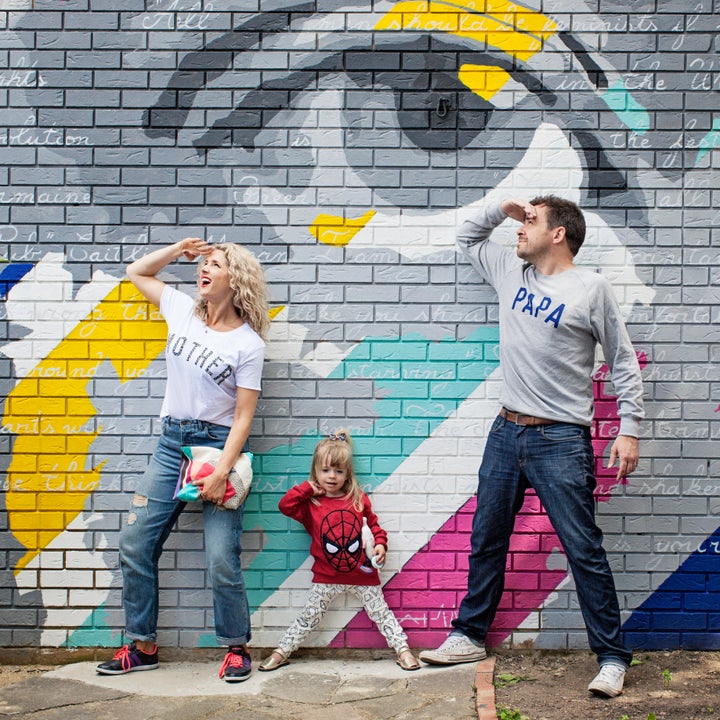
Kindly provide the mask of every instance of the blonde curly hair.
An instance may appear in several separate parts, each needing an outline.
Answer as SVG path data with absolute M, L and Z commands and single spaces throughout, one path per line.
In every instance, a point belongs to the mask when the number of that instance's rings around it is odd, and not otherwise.
M 229 280 L 233 295 L 232 300 L 240 318 L 249 324 L 252 328 L 262 339 L 266 340 L 270 324 L 268 297 L 265 275 L 261 265 L 255 256 L 247 249 L 237 244 L 227 242 L 214 245 L 213 249 L 221 250 L 225 255 L 228 265 Z M 199 297 L 196 300 L 196 312 L 203 321 L 207 321 L 207 301 Z M 198 267 L 199 275 L 203 258 L 201 257 Z

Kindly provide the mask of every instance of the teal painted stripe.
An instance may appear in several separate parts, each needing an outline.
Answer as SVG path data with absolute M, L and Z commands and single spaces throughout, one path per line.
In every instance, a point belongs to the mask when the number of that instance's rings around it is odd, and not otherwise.
M 618 80 L 602 94 L 602 98 L 611 110 L 613 110 L 620 119 L 627 127 L 641 135 L 645 133 L 650 127 L 650 116 L 646 109 L 631 95 L 625 87 L 622 81 Z
M 435 342 L 416 334 L 397 340 L 370 338 L 359 344 L 333 372 L 328 379 L 372 379 L 375 385 L 374 420 L 371 427 L 353 431 L 355 450 L 355 467 L 364 487 L 370 491 L 385 481 L 430 435 L 498 366 L 498 328 L 482 326 L 461 342 L 452 337 Z M 276 504 L 289 487 L 307 479 L 312 455 L 319 438 L 317 434 L 308 434 L 289 444 L 255 456 L 255 465 L 258 482 L 246 505 L 244 525 L 246 529 L 261 529 L 264 534 L 263 549 L 244 571 L 249 602 L 252 609 L 256 609 L 306 560 L 309 541 L 303 528 L 278 512 Z
M 365 488 L 370 491 L 384 482 L 498 365 L 498 330 L 494 327 L 482 327 L 461 342 L 451 338 L 439 341 L 413 336 L 398 340 L 368 339 L 356 347 L 331 375 L 330 379 L 372 378 L 375 384 L 375 395 L 382 397 L 373 404 L 376 413 L 372 428 L 354 431 L 356 469 Z M 309 434 L 269 452 L 255 455 L 256 486 L 246 502 L 244 526 L 248 530 L 262 530 L 264 537 L 263 549 L 244 571 L 250 607 L 255 610 L 304 562 L 308 555 L 309 539 L 303 528 L 277 511 L 277 502 L 290 486 L 306 479 L 318 435 Z M 122 634 L 107 625 L 104 604 L 91 613 L 87 621 L 70 636 L 66 647 L 96 646 L 113 647 L 121 642 Z M 200 647 L 215 647 L 215 637 L 208 633 L 200 638 Z M 407 391 L 409 385 L 423 393 L 415 397 Z
M 713 121 L 712 130 L 700 140 L 698 153 L 695 163 L 696 167 L 704 157 L 712 151 L 720 146 L 720 118 L 715 118 Z
M 106 620 L 107 614 L 105 603 L 92 611 L 84 623 L 74 631 L 70 635 L 63 647 L 71 648 L 80 647 L 119 647 L 122 641 L 122 632 L 114 628 L 109 627 Z

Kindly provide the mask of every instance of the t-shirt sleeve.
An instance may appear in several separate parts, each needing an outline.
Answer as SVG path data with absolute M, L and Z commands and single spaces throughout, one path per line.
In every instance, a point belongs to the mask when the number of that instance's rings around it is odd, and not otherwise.
M 265 349 L 264 343 L 259 345 L 255 345 L 245 353 L 243 353 L 236 368 L 235 379 L 235 383 L 236 387 L 253 390 L 260 390 L 264 359 Z
M 181 313 L 186 314 L 188 309 L 192 309 L 194 302 L 192 298 L 186 294 L 177 290 L 169 285 L 165 285 L 162 292 L 160 302 L 160 312 L 169 324 L 172 319 L 176 317 Z

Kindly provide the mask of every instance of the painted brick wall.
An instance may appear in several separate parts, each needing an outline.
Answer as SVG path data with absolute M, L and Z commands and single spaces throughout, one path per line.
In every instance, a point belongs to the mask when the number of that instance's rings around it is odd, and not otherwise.
M 494 294 L 455 252 L 454 231 L 472 207 L 508 194 L 558 193 L 582 204 L 590 232 L 577 262 L 606 274 L 613 284 L 644 370 L 647 419 L 643 424 L 640 469 L 622 485 L 603 464 L 618 426 L 611 379 L 598 356 L 594 436 L 598 475 L 597 507 L 631 645 L 640 648 L 720 648 L 720 499 L 718 193 L 718 9 L 711 0 L 693 3 L 613 0 L 470 4 L 466 1 L 349 3 L 164 0 L 0 0 L 0 292 L 2 413 L 0 530 L 0 647 L 118 645 L 123 624 L 116 540 L 138 478 L 152 450 L 164 385 L 164 323 L 123 278 L 125 265 L 151 249 L 191 235 L 246 244 L 267 268 L 274 316 L 261 398 L 252 433 L 256 480 L 246 508 L 243 558 L 256 646 L 272 646 L 303 603 L 310 576 L 305 532 L 277 511 L 277 501 L 290 485 L 305 479 L 317 438 L 341 426 L 352 430 L 360 474 L 391 542 L 383 577 L 387 597 L 417 648 L 443 640 L 464 591 L 476 474 L 489 425 L 498 410 L 497 311 Z M 491 637 L 492 643 L 531 643 L 540 648 L 586 648 L 584 628 L 562 550 L 542 508 L 530 493 L 518 518 L 507 566 L 506 589 Z M 211 646 L 215 643 L 199 512 L 189 506 L 167 544 L 161 563 L 160 643 L 173 646 Z M 353 600 L 340 600 L 309 644 L 381 648 L 383 640 Z M 194 267 L 177 262 L 165 278 L 192 294 Z M 493 234 L 496 242 L 512 243 L 515 229 L 508 221 Z

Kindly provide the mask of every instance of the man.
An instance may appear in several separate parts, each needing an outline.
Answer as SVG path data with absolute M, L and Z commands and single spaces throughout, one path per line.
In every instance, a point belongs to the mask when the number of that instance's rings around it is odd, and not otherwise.
M 592 374 L 596 344 L 600 342 L 618 397 L 620 431 L 610 451 L 609 467 L 619 460 L 618 480 L 636 469 L 638 461 L 638 428 L 643 415 L 641 371 L 609 282 L 601 275 L 575 266 L 574 259 L 585 238 L 585 222 L 581 210 L 573 203 L 552 195 L 531 200 L 509 199 L 480 210 L 461 226 L 457 241 L 477 271 L 495 287 L 500 300 L 500 359 L 503 377 L 501 396 L 502 408 L 489 433 L 479 473 L 477 507 L 473 521 L 467 593 L 462 602 L 450 636 L 437 650 L 421 652 L 420 659 L 433 665 L 477 661 L 486 656 L 484 642 L 503 593 L 506 557 L 515 519 L 527 487 L 535 489 L 561 541 L 573 575 L 591 649 L 597 654 L 600 670 L 587 689 L 605 697 L 619 696 L 632 655 L 620 640 L 620 612 L 612 576 L 594 514 L 594 462 L 590 431 L 593 414 Z M 515 251 L 488 241 L 491 231 L 508 216 L 521 222 Z

